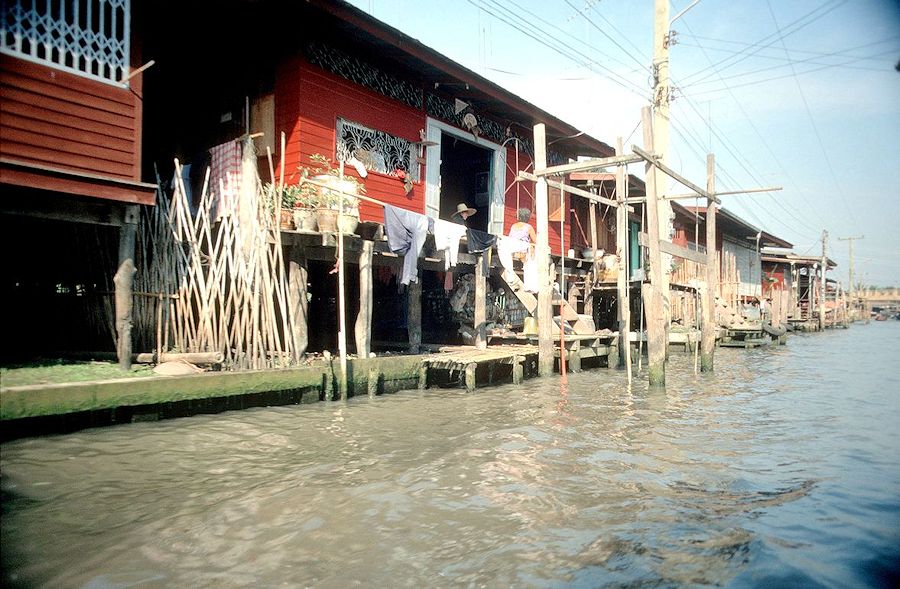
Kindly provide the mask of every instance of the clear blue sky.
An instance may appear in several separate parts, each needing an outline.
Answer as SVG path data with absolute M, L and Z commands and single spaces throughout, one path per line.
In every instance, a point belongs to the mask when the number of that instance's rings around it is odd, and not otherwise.
M 672 83 L 676 86 L 668 164 L 699 185 L 705 183 L 705 153 L 714 152 L 718 161 L 717 185 L 720 190 L 783 185 L 782 192 L 723 197 L 724 206 L 761 228 L 794 243 L 796 253 L 821 254 L 821 230 L 829 231 L 828 255 L 838 262 L 837 277 L 847 284 L 848 242 L 836 238 L 865 235 L 855 243 L 856 280 L 875 285 L 900 285 L 900 73 L 894 69 L 900 58 L 900 4 L 895 0 L 702 0 L 672 25 L 678 39 L 670 54 Z M 653 23 L 653 0 L 350 0 L 356 6 L 599 139 L 613 144 L 618 135 L 640 144 L 640 108 L 649 102 Z M 691 0 L 672 0 L 670 18 L 691 4 Z

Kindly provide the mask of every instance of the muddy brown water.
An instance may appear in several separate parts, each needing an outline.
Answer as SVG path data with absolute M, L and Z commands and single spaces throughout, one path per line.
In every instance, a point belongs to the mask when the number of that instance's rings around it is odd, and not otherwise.
M 628 388 L 624 373 L 602 369 L 570 376 L 567 387 L 556 377 L 467 392 L 455 389 L 402 392 L 377 398 L 262 409 L 81 431 L 75 434 L 18 440 L 1 446 L 3 585 L 17 587 L 548 587 L 722 586 L 739 587 L 889 587 L 900 583 L 900 321 L 791 337 L 787 346 L 749 350 L 719 349 L 714 375 L 694 375 L 690 357 L 676 352 L 670 362 L 667 391 L 648 391 L 642 382 Z

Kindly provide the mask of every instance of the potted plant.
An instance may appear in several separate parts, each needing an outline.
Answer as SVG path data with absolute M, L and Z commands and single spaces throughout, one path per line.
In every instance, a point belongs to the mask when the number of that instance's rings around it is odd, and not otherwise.
M 341 175 L 339 167 L 335 167 L 331 160 L 317 153 L 309 156 L 315 166 L 300 168 L 304 180 L 312 180 L 327 187 L 318 186 L 301 181 L 302 192 L 312 202 L 316 204 L 316 215 L 319 231 L 326 232 L 337 232 L 338 217 L 341 217 L 341 230 L 345 233 L 354 233 L 359 221 L 358 199 L 352 194 L 365 194 L 365 186 L 356 178 L 346 174 Z
M 284 186 L 280 192 L 274 183 L 266 183 L 263 188 L 267 201 L 267 210 L 274 215 L 277 209 L 279 226 L 284 229 L 294 229 L 294 216 L 293 211 L 298 195 L 298 187 Z

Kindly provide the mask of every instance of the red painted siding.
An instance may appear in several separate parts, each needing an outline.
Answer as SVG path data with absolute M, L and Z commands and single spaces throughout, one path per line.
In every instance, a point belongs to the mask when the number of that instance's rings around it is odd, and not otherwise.
M 0 157 L 38 165 L 76 172 L 136 181 L 140 179 L 140 138 L 139 129 L 141 114 L 139 89 L 122 88 L 5 55 L 0 58 L 0 137 Z
M 338 116 L 411 141 L 419 141 L 419 130 L 425 128 L 426 118 L 423 112 L 391 100 L 344 79 L 333 75 L 296 58 L 282 65 L 278 73 L 275 94 L 276 132 L 286 132 L 285 175 L 286 181 L 297 181 L 298 166 L 310 165 L 310 155 L 318 153 L 335 160 L 336 124 Z M 415 182 L 411 193 L 407 196 L 401 179 L 371 171 L 364 181 L 367 196 L 392 205 L 424 214 L 424 182 Z M 360 206 L 361 220 L 383 221 L 382 207 L 363 201 Z M 345 173 L 356 175 L 352 168 Z
M 512 146 L 507 146 L 507 167 L 506 182 L 507 188 L 505 197 L 504 226 L 507 232 L 510 226 L 517 221 L 516 215 L 517 209 L 517 197 L 520 206 L 530 208 L 532 212 L 531 224 L 537 229 L 534 201 L 535 182 L 521 182 L 517 193 L 515 179 L 519 171 L 533 171 L 531 156 L 523 152 L 518 153 L 518 165 L 521 170 L 516 170 L 516 149 Z M 559 220 L 549 222 L 549 232 L 548 239 L 552 255 L 561 255 L 561 245 Z M 564 229 L 565 246 L 567 250 L 572 246 L 571 216 L 566 213 Z M 566 196 L 564 204 L 564 211 L 569 211 L 571 204 L 570 197 Z

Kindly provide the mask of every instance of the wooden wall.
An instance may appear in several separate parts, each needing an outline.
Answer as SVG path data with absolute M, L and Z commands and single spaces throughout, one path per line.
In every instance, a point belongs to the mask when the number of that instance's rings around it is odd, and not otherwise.
M 311 166 L 310 155 L 319 153 L 334 161 L 336 157 L 336 122 L 339 117 L 412 141 L 419 141 L 419 130 L 425 128 L 426 120 L 425 113 L 409 107 L 311 65 L 296 57 L 282 65 L 278 72 L 275 91 L 276 133 L 286 132 L 285 181 L 291 183 L 299 180 L 298 166 Z M 411 193 L 406 195 L 402 181 L 395 177 L 370 171 L 364 182 L 368 196 L 401 208 L 424 213 L 424 182 L 415 182 Z M 360 208 L 361 219 L 381 222 L 384 216 L 380 206 L 362 202 Z M 345 173 L 356 176 L 355 171 L 350 167 Z
M 140 134 L 141 109 L 139 81 L 135 79 L 131 89 L 93 80 L 3 54 L 0 58 L 0 137 L 0 157 L 63 170 L 135 181 L 140 180 L 141 139 Z
M 280 136 L 282 130 L 286 133 L 285 178 L 286 183 L 297 182 L 298 166 L 310 165 L 310 154 L 319 153 L 335 160 L 336 124 L 338 116 L 411 141 L 419 141 L 419 130 L 425 129 L 427 118 L 425 112 L 395 101 L 312 65 L 297 56 L 281 65 L 276 76 L 275 101 L 275 133 Z M 414 183 L 412 192 L 407 196 L 401 181 L 395 177 L 370 171 L 364 182 L 368 196 L 395 206 L 422 213 L 425 209 L 425 165 L 420 170 L 420 181 Z M 506 193 L 504 226 L 507 230 L 516 219 L 515 148 L 507 146 Z M 363 202 L 360 207 L 361 220 L 383 221 L 382 207 Z M 534 183 L 525 183 L 520 190 L 522 206 L 533 208 Z M 550 235 L 551 250 L 557 255 L 560 251 L 559 222 L 551 222 Z M 529 155 L 519 152 L 519 167 L 525 169 L 533 162 Z M 567 216 L 566 247 L 570 247 L 570 229 Z M 348 169 L 347 174 L 356 175 L 352 169 Z M 565 205 L 567 211 L 570 204 L 567 197 Z

